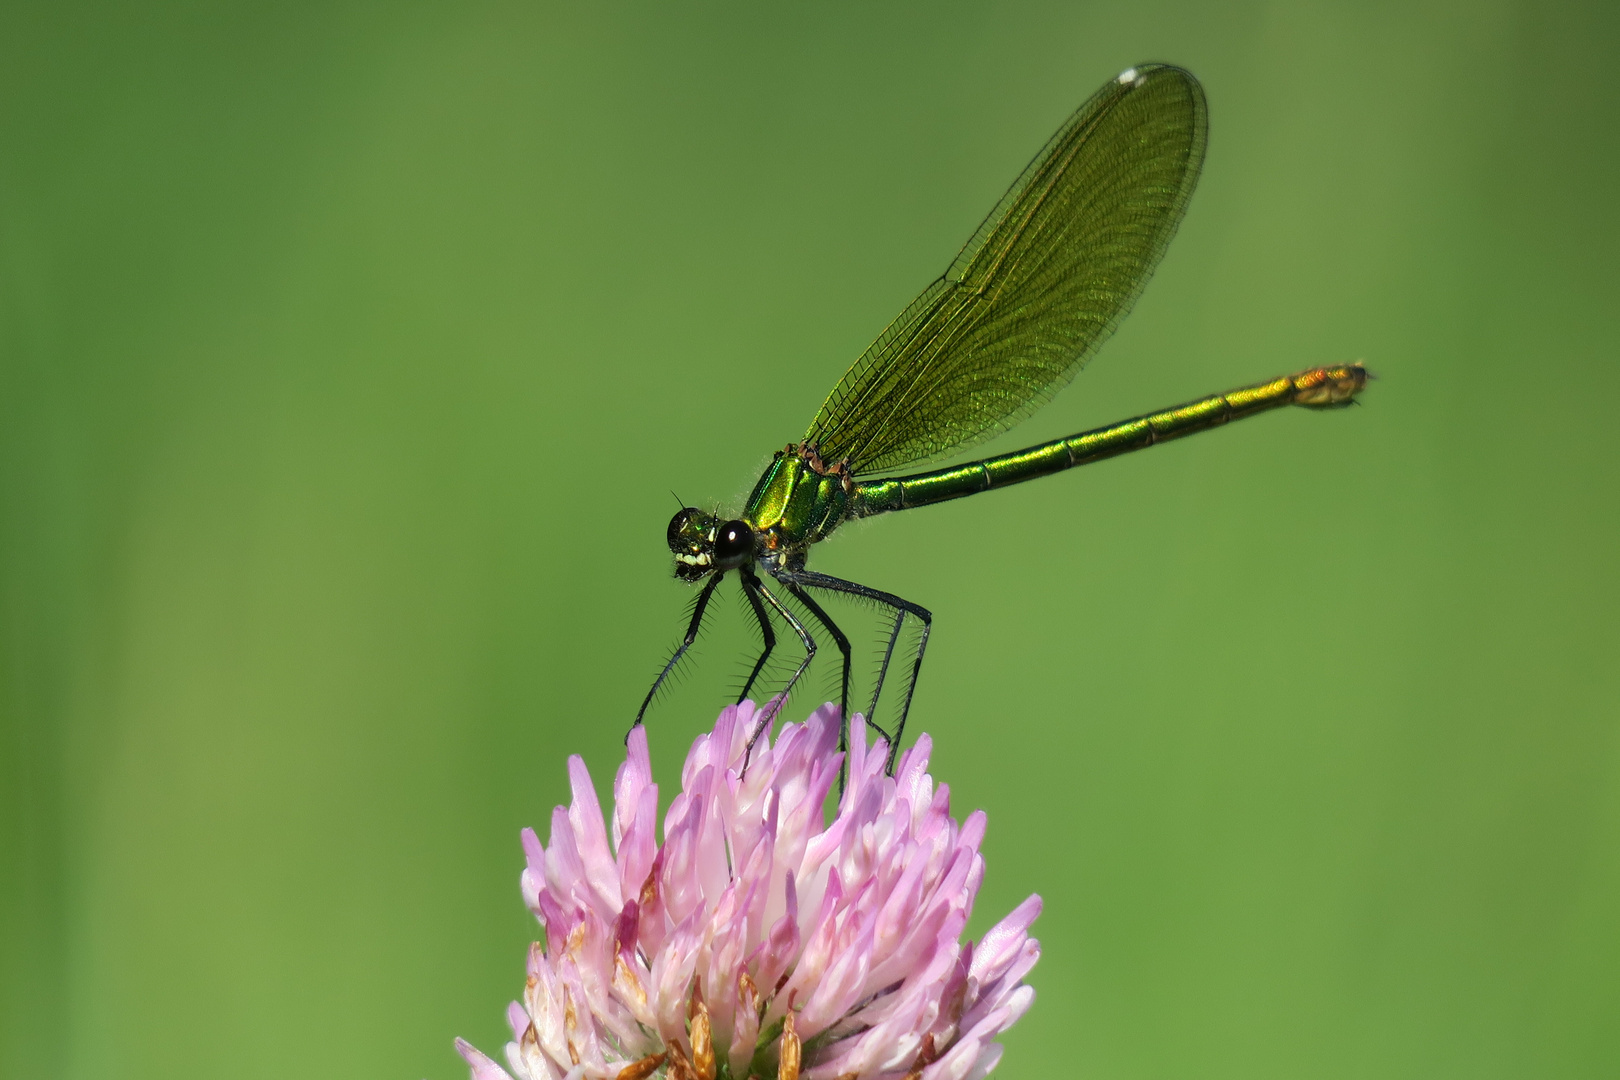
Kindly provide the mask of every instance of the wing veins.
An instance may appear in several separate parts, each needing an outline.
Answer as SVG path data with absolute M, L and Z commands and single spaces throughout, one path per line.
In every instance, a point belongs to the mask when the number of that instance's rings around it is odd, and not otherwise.
M 1074 113 L 987 216 L 943 276 L 933 281 L 867 349 L 829 396 L 806 436 L 830 458 L 848 458 L 857 473 L 878 471 L 950 452 L 1011 426 L 1067 383 L 1128 311 L 1173 234 L 1201 166 L 1205 127 L 1202 91 L 1191 74 L 1164 65 L 1141 65 L 1132 78 L 1112 81 Z

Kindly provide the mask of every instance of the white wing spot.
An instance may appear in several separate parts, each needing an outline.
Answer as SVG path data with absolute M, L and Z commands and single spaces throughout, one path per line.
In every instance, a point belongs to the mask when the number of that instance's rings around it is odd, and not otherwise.
M 1133 67 L 1121 73 L 1117 78 L 1117 82 L 1126 86 L 1132 86 L 1139 82 L 1141 77 L 1137 69 Z

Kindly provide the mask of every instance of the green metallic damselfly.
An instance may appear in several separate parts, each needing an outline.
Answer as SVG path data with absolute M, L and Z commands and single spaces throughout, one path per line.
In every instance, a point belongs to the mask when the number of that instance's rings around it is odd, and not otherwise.
M 714 589 L 728 572 L 736 572 L 764 643 L 737 700 L 747 698 L 776 644 L 772 613 L 795 633 L 805 653 L 751 738 L 750 748 L 816 653 L 816 641 L 799 617 L 759 577 L 762 567 L 835 641 L 843 660 L 840 703 L 847 718 L 852 653 L 848 638 L 816 600 L 815 591 L 864 597 L 894 614 L 866 721 L 889 741 L 889 769 L 899 748 L 932 622 L 929 610 L 896 595 L 806 569 L 808 550 L 846 521 L 936 503 L 1039 477 L 1167 441 L 1288 404 L 1321 410 L 1350 404 L 1369 376 L 1359 363 L 1313 368 L 1022 450 L 947 468 L 896 476 L 894 470 L 946 456 L 1010 429 L 1071 381 L 1132 306 L 1175 232 L 1200 173 L 1207 133 L 1205 97 L 1196 77 L 1175 66 L 1144 63 L 1108 82 L 1071 116 L 1012 185 L 944 273 L 894 320 L 834 387 L 803 439 L 778 451 L 736 520 L 686 506 L 672 518 L 667 535 L 678 579 L 702 582 L 685 635 L 644 699 L 635 724 L 695 640 Z M 921 623 L 894 737 L 873 722 L 878 699 L 907 616 Z

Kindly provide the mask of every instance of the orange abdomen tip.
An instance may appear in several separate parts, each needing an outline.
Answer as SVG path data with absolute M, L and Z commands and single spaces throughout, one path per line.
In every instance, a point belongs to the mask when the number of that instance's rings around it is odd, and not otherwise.
M 1315 368 L 1293 376 L 1293 404 L 1313 408 L 1329 408 L 1348 405 L 1363 388 L 1369 376 L 1364 366 L 1358 363 Z

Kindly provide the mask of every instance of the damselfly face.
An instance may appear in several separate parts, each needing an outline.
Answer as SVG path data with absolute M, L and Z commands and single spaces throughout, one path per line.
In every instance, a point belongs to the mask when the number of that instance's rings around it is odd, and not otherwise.
M 722 522 L 714 515 L 700 509 L 688 507 L 682 509 L 671 519 L 667 533 L 667 542 L 675 558 L 675 573 L 682 581 L 695 582 L 713 571 L 734 569 L 752 560 L 755 552 L 755 534 L 747 522 L 739 520 Z

